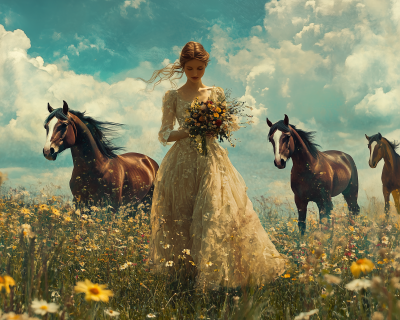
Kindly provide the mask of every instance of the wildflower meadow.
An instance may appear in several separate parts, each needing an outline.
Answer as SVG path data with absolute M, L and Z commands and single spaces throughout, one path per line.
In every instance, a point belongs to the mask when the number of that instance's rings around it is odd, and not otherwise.
M 151 203 L 122 206 L 115 215 L 108 207 L 92 206 L 88 208 L 77 209 L 63 197 L 53 194 L 51 189 L 34 196 L 22 188 L 7 190 L 1 189 L 0 206 L 0 319 L 250 319 L 400 319 L 400 220 L 393 206 L 388 215 L 384 215 L 383 204 L 372 197 L 367 206 L 362 207 L 360 216 L 350 217 L 344 201 L 338 197 L 335 201 L 331 221 L 324 220 L 320 223 L 317 211 L 309 210 L 306 235 L 300 236 L 297 224 L 297 213 L 290 203 L 275 198 L 261 197 L 254 200 L 254 207 L 279 252 L 287 257 L 287 271 L 272 283 L 259 287 L 255 286 L 244 288 L 195 291 L 191 280 L 186 279 L 178 266 L 166 260 L 166 274 L 150 274 L 147 258 L 149 247 L 150 228 L 149 221 Z

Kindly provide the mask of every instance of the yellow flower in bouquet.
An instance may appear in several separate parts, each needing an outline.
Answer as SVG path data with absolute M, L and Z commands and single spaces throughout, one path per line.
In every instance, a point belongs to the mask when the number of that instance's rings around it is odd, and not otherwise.
M 229 103 L 224 99 L 220 101 L 209 100 L 205 102 L 199 102 L 198 98 L 196 98 L 186 111 L 186 118 L 183 127 L 188 130 L 191 143 L 195 145 L 200 154 L 207 155 L 207 146 L 206 137 L 209 135 L 219 138 L 219 142 L 223 142 L 225 138 L 234 146 L 231 140 L 232 132 L 239 129 L 238 120 L 237 116 L 243 116 L 252 117 L 252 116 L 241 114 L 244 102 L 240 102 L 233 100 Z

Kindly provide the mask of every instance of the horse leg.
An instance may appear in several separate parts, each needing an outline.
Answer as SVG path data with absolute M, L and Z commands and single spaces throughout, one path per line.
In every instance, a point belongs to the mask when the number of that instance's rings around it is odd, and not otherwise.
M 320 222 L 321 224 L 322 217 L 325 216 L 325 207 L 323 201 L 320 201 L 316 202 L 319 212 L 319 216 Z
M 360 208 L 357 202 L 358 194 L 358 183 L 354 184 L 351 178 L 350 181 L 348 185 L 344 191 L 342 193 L 346 202 L 348 206 L 349 212 L 353 215 L 359 215 L 360 209 Z
M 327 200 L 321 200 L 317 202 L 316 203 L 319 210 L 319 213 L 320 223 L 322 219 L 325 218 L 329 219 L 330 217 L 330 213 L 333 208 L 333 205 L 331 200 L 330 198 Z
M 400 213 L 400 190 L 398 189 L 396 189 L 392 191 L 392 195 L 394 199 L 396 209 L 399 215 Z
M 386 186 L 383 186 L 383 192 L 384 200 L 385 204 L 384 211 L 386 215 L 389 213 L 390 207 L 390 202 L 389 204 L 390 196 L 390 192 Z
M 298 211 L 298 225 L 301 235 L 304 235 L 306 228 L 306 221 L 305 223 L 307 213 L 307 209 L 308 201 L 305 200 L 300 198 L 299 196 L 295 195 L 295 203 L 297 207 Z

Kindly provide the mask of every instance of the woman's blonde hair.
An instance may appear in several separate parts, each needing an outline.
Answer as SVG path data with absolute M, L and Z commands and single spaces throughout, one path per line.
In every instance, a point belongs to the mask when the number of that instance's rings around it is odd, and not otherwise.
M 143 81 L 148 84 L 153 83 L 158 77 L 159 79 L 153 86 L 153 88 L 163 80 L 169 80 L 173 88 L 177 87 L 174 81 L 175 80 L 182 78 L 184 71 L 185 64 L 189 61 L 195 59 L 202 61 L 207 67 L 209 60 L 209 54 L 199 42 L 190 41 L 182 48 L 179 59 L 176 62 L 169 64 L 165 67 L 159 70 L 154 70 L 153 74 L 149 80 L 145 80 L 141 78 L 136 78 Z M 181 76 L 173 77 L 176 73 Z

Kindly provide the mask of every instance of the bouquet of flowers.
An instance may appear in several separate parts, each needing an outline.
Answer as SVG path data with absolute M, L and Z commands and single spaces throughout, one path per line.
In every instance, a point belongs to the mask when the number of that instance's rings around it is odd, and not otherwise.
M 188 129 L 191 143 L 195 145 L 200 154 L 207 155 L 206 135 L 211 135 L 218 138 L 221 143 L 224 139 L 228 140 L 233 147 L 235 146 L 232 141 L 232 131 L 238 130 L 241 126 L 238 125 L 238 116 L 252 117 L 252 115 L 243 114 L 244 107 L 252 110 L 252 108 L 244 105 L 246 103 L 237 101 L 236 99 L 228 100 L 225 98 L 220 101 L 209 100 L 205 102 L 199 102 L 197 97 L 186 111 L 187 114 L 183 128 Z M 226 95 L 229 99 L 230 91 Z M 253 121 L 247 121 L 248 125 Z

